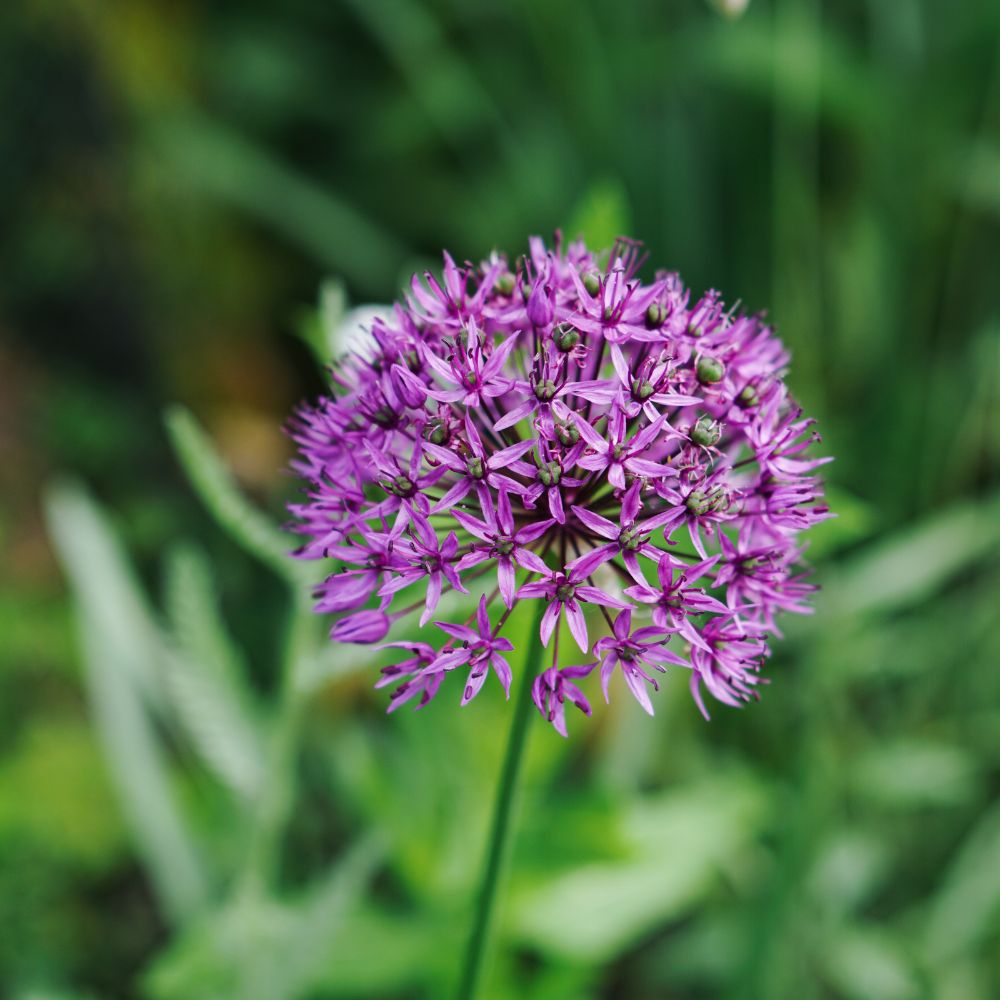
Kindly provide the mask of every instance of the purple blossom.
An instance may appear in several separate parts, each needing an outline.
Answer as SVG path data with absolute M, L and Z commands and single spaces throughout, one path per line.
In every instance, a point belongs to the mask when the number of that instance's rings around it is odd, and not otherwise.
M 585 654 L 590 649 L 586 622 L 580 603 L 589 603 L 605 607 L 626 608 L 628 605 L 598 588 L 584 582 L 601 561 L 592 553 L 568 564 L 565 572 L 549 570 L 545 580 L 524 584 L 517 593 L 517 598 L 541 597 L 550 602 L 541 620 L 541 638 L 546 647 L 564 611 L 570 632 Z
M 563 668 L 552 667 L 536 677 L 532 689 L 532 698 L 540 713 L 564 737 L 568 736 L 565 714 L 565 704 L 568 700 L 587 716 L 591 716 L 591 707 L 583 692 L 571 679 L 577 679 L 588 675 L 593 669 L 593 664 Z
M 702 684 L 716 700 L 733 707 L 739 707 L 750 700 L 759 697 L 756 688 L 761 681 L 759 674 L 761 663 L 770 651 L 762 637 L 765 630 L 763 626 L 738 622 L 734 619 L 717 618 L 710 621 L 702 631 L 702 643 L 692 648 L 692 673 L 690 683 L 692 695 L 702 714 L 708 720 L 709 715 L 701 695 Z
M 789 354 L 760 316 L 737 315 L 714 290 L 695 300 L 676 274 L 660 271 L 647 283 L 638 274 L 644 260 L 638 244 L 622 239 L 602 261 L 581 242 L 565 244 L 558 235 L 550 248 L 535 236 L 516 264 L 496 253 L 479 266 L 445 257 L 442 277 L 414 277 L 405 300 L 373 321 L 369 344 L 334 364 L 328 395 L 297 410 L 289 429 L 299 451 L 291 467 L 303 482 L 303 497 L 290 507 L 303 542 L 296 556 L 337 561 L 316 589 L 316 611 L 337 616 L 330 633 L 334 641 L 382 643 L 394 623 L 416 612 L 426 626 L 446 593 L 476 593 L 478 608 L 463 625 L 439 621 L 445 643 L 393 641 L 399 660 L 384 669 L 378 687 L 395 684 L 388 708 L 431 700 L 455 670 L 468 669 L 461 703 L 476 697 L 491 669 L 509 692 L 511 642 L 501 634 L 517 606 L 543 601 L 540 638 L 551 658 L 532 677 L 535 705 L 563 735 L 566 702 L 591 713 L 581 684 L 596 664 L 560 668 L 559 637 L 563 621 L 578 645 L 598 662 L 604 695 L 616 670 L 647 712 L 658 673 L 671 664 L 689 666 L 698 707 L 704 690 L 726 704 L 741 704 L 756 693 L 758 670 L 781 612 L 807 613 L 811 591 L 802 563 L 801 532 L 830 515 L 823 499 L 813 422 L 802 414 L 784 384 Z M 666 645 L 675 632 L 690 648 L 690 662 Z
M 425 669 L 425 673 L 431 674 L 449 671 L 466 664 L 471 666 L 461 704 L 466 705 L 481 689 L 491 666 L 494 670 L 508 699 L 512 677 L 510 667 L 499 653 L 513 650 L 513 645 L 506 639 L 497 637 L 493 632 L 487 610 L 487 602 L 485 594 L 480 600 L 476 618 L 476 631 L 466 625 L 457 625 L 441 622 L 434 623 L 455 640 L 459 640 L 461 645 L 454 649 L 445 649 L 438 658 Z
M 632 611 L 627 609 L 620 612 L 614 623 L 611 635 L 600 639 L 594 644 L 594 652 L 600 659 L 601 667 L 600 678 L 605 700 L 609 702 L 609 683 L 614 670 L 619 667 L 630 690 L 638 702 L 649 715 L 655 714 L 645 684 L 658 691 L 658 683 L 643 667 L 663 673 L 668 663 L 687 667 L 690 663 L 666 648 L 665 644 L 669 637 L 661 627 L 646 627 L 632 631 L 631 624 Z
M 349 615 L 336 621 L 330 630 L 330 637 L 333 641 L 360 644 L 370 644 L 378 642 L 388 633 L 391 622 L 390 618 L 381 611 L 373 610 L 363 610 Z

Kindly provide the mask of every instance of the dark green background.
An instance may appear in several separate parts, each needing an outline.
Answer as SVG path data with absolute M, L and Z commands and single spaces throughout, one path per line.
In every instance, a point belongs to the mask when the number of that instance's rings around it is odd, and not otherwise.
M 816 529 L 811 552 L 823 590 L 814 619 L 790 622 L 761 704 L 702 722 L 675 676 L 649 721 L 621 696 L 592 720 L 572 719 L 569 742 L 535 728 L 512 879 L 487 995 L 501 997 L 991 998 L 1000 995 L 1000 253 L 1000 6 L 971 0 L 756 0 L 735 20 L 696 0 L 543 2 L 23 0 L 0 9 L 0 989 L 13 998 L 147 997 L 156 1000 L 248 996 L 235 970 L 250 970 L 267 997 L 439 997 L 453 982 L 507 718 L 495 690 L 461 712 L 445 695 L 426 712 L 385 717 L 372 663 L 322 682 L 303 703 L 279 785 L 288 794 L 269 878 L 246 891 L 247 832 L 262 807 L 236 802 L 185 711 L 219 707 L 200 689 L 171 707 L 148 692 L 133 704 L 162 756 L 170 799 L 205 876 L 197 907 L 171 904 L 158 847 L 137 830 L 112 761 L 118 744 L 87 703 L 130 635 L 152 622 L 179 643 L 219 650 L 201 613 L 214 593 L 241 653 L 226 653 L 242 698 L 274 733 L 287 598 L 280 582 L 219 528 L 196 500 L 164 433 L 163 408 L 177 401 L 191 408 L 252 500 L 278 518 L 292 491 L 281 425 L 295 401 L 323 386 L 306 344 L 321 280 L 341 278 L 352 303 L 391 301 L 410 270 L 437 262 L 440 247 L 472 260 L 562 226 L 604 243 L 623 231 L 645 242 L 653 265 L 678 269 L 697 293 L 709 286 L 770 315 L 793 352 L 792 389 L 821 425 L 835 520 Z M 99 574 L 108 541 L 96 510 L 124 544 L 152 610 Z M 47 535 L 82 546 L 72 598 Z M 159 668 L 137 645 L 121 654 L 147 666 L 155 690 Z M 76 620 L 98 639 L 82 661 Z M 327 884 L 330 866 L 355 887 Z

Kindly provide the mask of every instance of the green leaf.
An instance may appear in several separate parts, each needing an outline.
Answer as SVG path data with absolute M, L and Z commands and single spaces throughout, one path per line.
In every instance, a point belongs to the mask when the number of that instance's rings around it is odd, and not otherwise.
M 332 271 L 371 292 L 385 287 L 409 255 L 407 248 L 390 233 L 360 213 L 353 204 L 282 163 L 267 150 L 230 129 L 224 123 L 189 113 L 156 117 L 151 143 L 169 171 L 186 185 L 239 208 L 296 243 Z
M 632 222 L 627 193 L 622 183 L 618 179 L 609 178 L 597 182 L 590 187 L 576 207 L 565 229 L 566 236 L 571 239 L 582 237 L 590 247 L 598 249 L 611 247 L 618 237 L 630 235 Z
M 318 302 L 315 308 L 304 310 L 296 329 L 299 336 L 310 348 L 318 365 L 325 368 L 339 353 L 337 333 L 347 313 L 348 305 L 346 289 L 342 281 L 330 278 L 323 281 L 320 287 Z
M 1000 805 L 995 805 L 982 818 L 965 839 L 941 881 L 941 888 L 935 897 L 927 921 L 924 948 L 932 960 L 942 964 L 947 963 L 979 945 L 1000 927 Z
M 817 603 L 819 624 L 827 623 L 831 617 L 878 616 L 916 605 L 937 593 L 950 579 L 989 556 L 1000 543 L 1000 495 L 981 502 L 960 504 L 907 528 L 871 546 L 837 570 L 828 571 L 824 576 L 823 590 Z
M 898 942 L 881 928 L 875 926 L 838 928 L 820 948 L 820 957 L 827 977 L 843 996 L 857 1000 L 910 1000 L 924 995 L 911 962 Z
M 62 484 L 49 490 L 44 498 L 49 530 L 75 598 L 85 674 L 90 701 L 108 767 L 117 791 L 120 805 L 157 894 L 168 917 L 177 923 L 187 920 L 201 908 L 207 896 L 207 887 L 195 845 L 171 790 L 168 763 L 143 700 L 146 674 L 153 669 L 159 650 L 140 598 L 106 518 L 80 487 Z
M 851 764 L 853 786 L 859 792 L 881 806 L 908 808 L 961 805 L 973 798 L 979 789 L 980 777 L 976 760 L 963 748 L 909 738 L 893 741 L 880 741 Z
M 327 976 L 326 960 L 348 918 L 355 912 L 382 857 L 384 849 L 377 840 L 369 838 L 349 850 L 311 889 L 295 901 L 281 902 L 242 894 L 186 930 L 167 950 L 159 955 L 145 974 L 146 991 L 156 1000 L 293 1000 L 306 994 L 318 978 Z
M 660 925 L 681 915 L 709 891 L 720 868 L 747 842 L 762 821 L 765 800 L 762 790 L 746 780 L 717 780 L 636 802 L 623 819 L 622 833 L 631 852 L 625 861 L 584 864 L 519 891 L 505 927 L 518 942 L 567 960 L 592 963 L 609 961 Z
M 190 411 L 180 406 L 173 406 L 166 412 L 165 421 L 174 450 L 194 489 L 210 513 L 238 544 L 286 579 L 297 582 L 302 574 L 288 554 L 293 542 L 273 522 L 250 503 L 241 491 L 207 436 Z
M 166 602 L 176 647 L 167 659 L 166 683 L 178 717 L 206 763 L 240 798 L 253 799 L 259 791 L 264 771 L 265 749 L 252 695 L 247 685 L 247 667 L 220 617 L 209 566 L 199 551 L 186 547 L 173 550 L 167 563 Z

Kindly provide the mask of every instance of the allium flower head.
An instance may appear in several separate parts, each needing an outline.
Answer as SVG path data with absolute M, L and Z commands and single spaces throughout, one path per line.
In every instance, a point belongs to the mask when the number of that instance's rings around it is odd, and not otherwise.
M 778 611 L 809 612 L 799 533 L 828 515 L 816 470 L 826 460 L 807 453 L 817 435 L 785 388 L 788 354 L 762 318 L 727 310 L 713 290 L 694 302 L 676 274 L 658 271 L 647 284 L 637 276 L 642 259 L 635 244 L 624 240 L 600 258 L 579 241 L 564 247 L 558 233 L 551 249 L 533 237 L 527 256 L 459 266 L 446 254 L 443 278 L 415 276 L 405 302 L 372 321 L 370 345 L 334 363 L 330 395 L 300 409 L 290 425 L 299 453 L 293 467 L 306 484 L 304 501 L 293 506 L 303 557 L 334 560 L 337 568 L 317 587 L 317 612 L 339 614 L 330 631 L 334 641 L 380 643 L 396 620 L 419 609 L 421 625 L 430 625 L 444 592 L 482 593 L 476 610 L 465 622 L 434 622 L 439 640 L 384 644 L 401 652 L 376 685 L 395 684 L 389 711 L 414 698 L 424 706 L 456 670 L 461 704 L 475 697 L 490 677 L 509 695 L 511 642 L 501 634 L 515 605 L 543 602 L 539 641 L 552 652 L 531 686 L 541 714 L 565 736 L 567 700 L 588 716 L 591 707 L 577 682 L 597 669 L 605 698 L 616 673 L 648 713 L 658 674 L 673 666 L 691 672 L 691 690 L 704 715 L 703 691 L 732 706 L 754 698 Z M 562 623 L 590 662 L 576 667 L 558 667 Z

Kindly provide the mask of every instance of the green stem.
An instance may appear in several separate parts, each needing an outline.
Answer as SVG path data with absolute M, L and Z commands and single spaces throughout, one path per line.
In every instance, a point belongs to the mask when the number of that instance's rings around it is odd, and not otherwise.
M 538 653 L 524 664 L 515 699 L 514 713 L 495 801 L 492 828 L 482 875 L 474 925 L 469 939 L 458 995 L 459 1000 L 473 1000 L 478 988 L 496 906 L 499 882 L 509 852 L 513 801 L 518 784 L 526 741 L 527 727 L 532 705 L 531 690 L 538 668 L 543 646 L 535 645 L 547 602 L 542 601 L 529 639 Z

